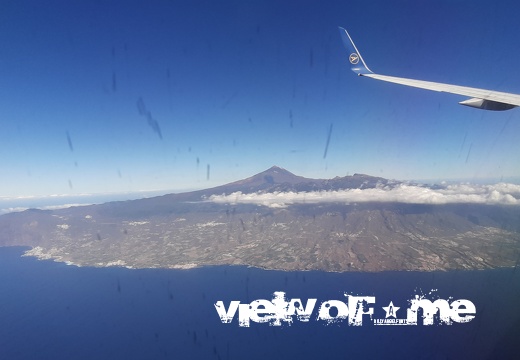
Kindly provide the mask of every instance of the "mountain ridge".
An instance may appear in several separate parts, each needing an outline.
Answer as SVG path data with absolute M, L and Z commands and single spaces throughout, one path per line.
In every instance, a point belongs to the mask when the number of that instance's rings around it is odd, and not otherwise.
M 395 184 L 400 183 L 369 175 L 357 174 L 341 177 L 337 176 L 331 179 L 316 179 L 299 176 L 283 168 L 277 166 L 273 166 L 265 170 L 247 178 L 210 188 L 186 192 L 165 194 L 160 196 L 132 200 L 108 202 L 98 205 L 105 215 L 119 213 L 128 216 L 132 214 L 145 214 L 170 212 L 172 208 L 178 208 L 180 203 L 199 202 L 214 195 L 228 195 L 239 192 L 244 194 L 278 192 L 301 192 L 373 188 L 379 185 Z
M 207 195 L 219 195 L 223 193 L 227 194 L 239 191 L 243 193 L 297 191 L 314 191 L 333 190 L 363 188 L 372 188 L 380 184 L 386 185 L 391 182 L 384 178 L 361 174 L 357 174 L 341 177 L 337 176 L 330 179 L 318 179 L 302 177 L 278 166 L 273 166 L 268 169 L 247 178 L 204 190 L 195 191 L 195 193 L 202 191 Z

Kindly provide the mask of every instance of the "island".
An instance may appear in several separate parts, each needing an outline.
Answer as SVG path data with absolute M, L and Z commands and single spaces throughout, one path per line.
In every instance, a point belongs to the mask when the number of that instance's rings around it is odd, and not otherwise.
M 26 255 L 82 266 L 107 267 L 186 269 L 214 265 L 241 265 L 277 270 L 367 271 L 371 272 L 396 270 L 427 271 L 462 269 L 483 269 L 518 266 L 520 261 L 520 205 L 465 202 L 432 203 L 400 198 L 407 187 L 426 191 L 436 191 L 430 186 L 411 184 L 360 174 L 330 179 L 307 179 L 275 166 L 249 178 L 215 188 L 143 199 L 74 207 L 57 210 L 29 210 L 0 216 L 0 246 L 29 246 Z M 377 198 L 382 193 L 398 194 L 396 200 Z

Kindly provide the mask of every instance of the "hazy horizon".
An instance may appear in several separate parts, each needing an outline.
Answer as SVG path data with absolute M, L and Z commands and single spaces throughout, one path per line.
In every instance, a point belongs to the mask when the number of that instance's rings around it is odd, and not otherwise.
M 85 194 L 63 194 L 37 195 L 13 197 L 0 196 L 0 215 L 12 212 L 17 212 L 32 209 L 51 210 L 76 206 L 84 206 L 115 201 L 137 200 L 139 199 L 177 193 L 185 193 L 194 191 L 207 189 L 213 187 L 199 187 L 201 188 L 182 189 L 147 190 L 103 193 Z M 468 185 L 472 185 L 475 193 L 484 192 L 488 194 L 497 186 L 502 185 L 520 189 L 520 181 L 491 181 L 483 179 L 480 181 L 473 181 L 476 179 L 452 179 L 435 181 L 419 180 L 395 179 L 386 179 L 389 180 L 402 181 L 406 183 L 428 186 L 442 185 L 448 187 L 462 187 Z M 255 203 L 268 206 L 272 203 L 277 204 L 281 201 L 265 199 L 260 201 L 256 200 L 242 201 L 246 203 Z M 397 199 L 406 194 L 395 194 L 387 193 L 378 200 L 381 201 L 389 201 L 388 198 L 393 199 Z M 220 202 L 236 199 L 236 195 L 227 194 L 229 198 L 223 197 Z M 349 201 L 345 194 L 336 194 L 341 201 Z M 242 180 L 248 177 L 253 176 L 269 169 L 264 170 L 241 179 L 233 179 L 231 182 Z M 331 176 L 331 179 L 337 176 L 341 177 L 355 175 L 349 174 L 347 175 L 341 175 Z M 414 194 L 411 190 L 407 195 L 413 198 Z M 328 196 L 323 202 L 328 202 L 332 200 Z M 307 199 L 308 202 L 313 197 L 312 193 Z M 364 200 L 357 198 L 357 200 L 349 200 L 363 202 Z M 516 203 L 506 201 L 505 203 L 515 205 Z M 416 190 L 419 188 L 411 186 L 410 189 Z M 374 199 L 374 194 L 370 194 L 369 198 Z M 474 203 L 484 203 L 487 201 L 483 200 Z M 520 195 L 520 190 L 512 193 Z M 217 186 L 226 185 L 226 183 L 214 185 Z M 297 176 L 301 174 L 292 173 Z M 445 196 L 441 193 L 440 197 Z M 495 202 L 499 205 L 500 201 Z M 291 172 L 290 169 L 284 169 Z M 434 197 L 439 194 L 433 194 Z M 507 195 L 508 191 L 503 194 Z

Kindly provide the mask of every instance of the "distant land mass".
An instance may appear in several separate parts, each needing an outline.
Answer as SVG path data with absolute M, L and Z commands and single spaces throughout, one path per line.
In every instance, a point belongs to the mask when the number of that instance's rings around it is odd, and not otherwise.
M 275 166 L 265 171 L 246 179 L 209 189 L 136 200 L 124 201 L 54 210 L 29 210 L 0 216 L 0 246 L 28 246 L 27 255 L 83 266 L 105 267 L 120 266 L 131 268 L 189 268 L 213 265 L 241 265 L 280 270 L 369 271 L 407 270 L 424 271 L 463 269 L 483 269 L 518 266 L 520 261 L 520 206 L 483 203 L 419 201 L 411 200 L 402 195 L 410 184 L 361 174 L 330 179 L 313 179 L 297 176 L 284 169 Z M 413 185 L 418 197 L 428 194 L 436 187 Z M 376 200 L 379 193 L 396 193 L 397 199 Z M 366 193 L 372 196 L 366 201 L 359 201 Z M 513 202 L 519 200 L 509 195 L 505 199 Z M 497 198 L 497 193 L 492 193 L 491 199 Z

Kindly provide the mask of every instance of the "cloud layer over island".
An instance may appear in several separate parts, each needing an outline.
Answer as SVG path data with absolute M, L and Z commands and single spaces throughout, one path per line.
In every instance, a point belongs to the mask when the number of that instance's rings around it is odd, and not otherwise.
M 395 186 L 382 186 L 366 189 L 352 189 L 333 191 L 290 192 L 255 193 L 245 194 L 238 192 L 230 194 L 212 195 L 207 200 L 218 203 L 241 204 L 256 204 L 271 207 L 285 207 L 293 204 L 334 203 L 391 202 L 415 204 L 444 204 L 461 203 L 503 205 L 520 205 L 520 185 L 504 183 L 499 183 L 492 185 L 484 185 L 464 184 L 448 185 L 441 188 L 432 188 L 424 186 L 402 184 Z

